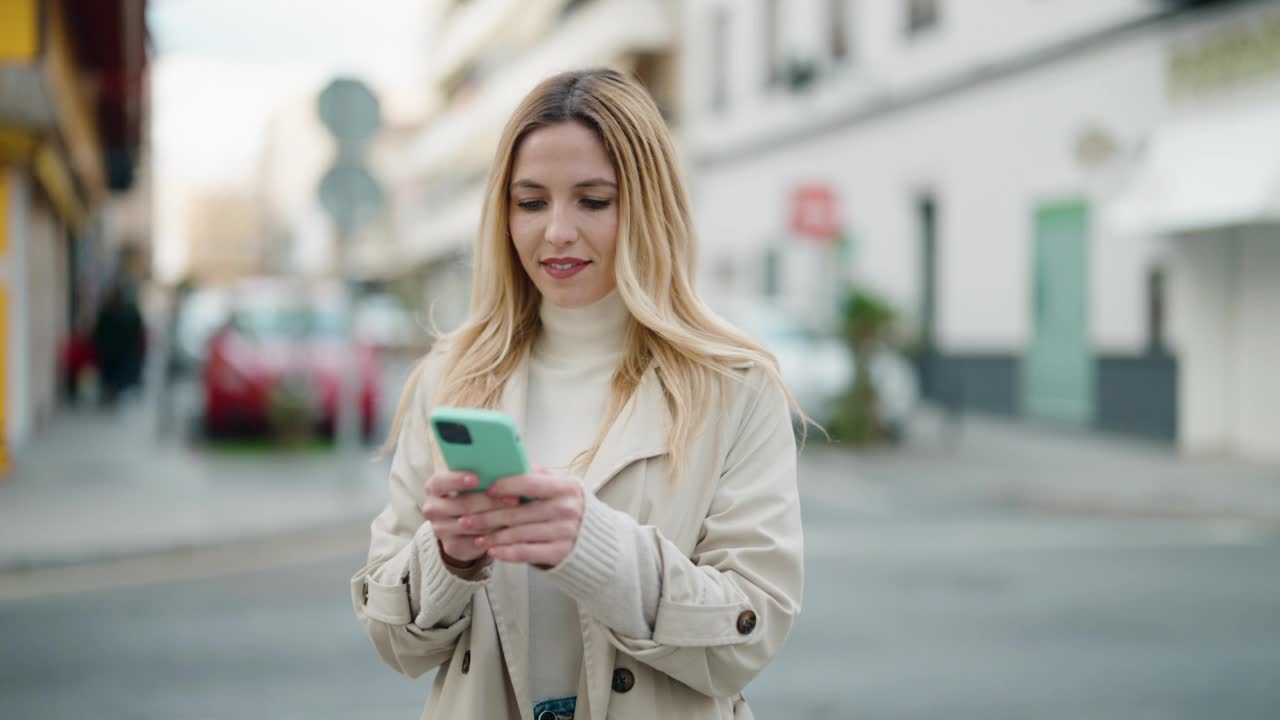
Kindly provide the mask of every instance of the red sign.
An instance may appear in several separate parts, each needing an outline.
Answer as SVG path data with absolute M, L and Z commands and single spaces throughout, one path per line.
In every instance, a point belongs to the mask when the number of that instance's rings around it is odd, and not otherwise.
M 832 242 L 840 235 L 841 230 L 836 195 L 829 186 L 812 184 L 799 186 L 793 191 L 791 201 L 791 230 L 795 235 L 817 241 Z

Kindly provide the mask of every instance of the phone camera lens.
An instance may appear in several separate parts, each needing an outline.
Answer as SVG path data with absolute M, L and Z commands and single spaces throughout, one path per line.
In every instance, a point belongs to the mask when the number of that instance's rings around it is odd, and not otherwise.
M 464 425 L 457 423 L 445 421 L 441 421 L 436 423 L 439 434 L 443 441 L 450 444 L 455 444 L 468 445 L 472 443 L 472 439 L 468 430 Z

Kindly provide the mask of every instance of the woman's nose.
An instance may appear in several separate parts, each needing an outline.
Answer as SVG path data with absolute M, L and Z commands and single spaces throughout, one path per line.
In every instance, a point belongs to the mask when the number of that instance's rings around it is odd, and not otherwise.
M 546 230 L 546 239 L 549 243 L 560 246 L 571 244 L 577 239 L 577 229 L 567 214 L 561 211 L 553 211 Z

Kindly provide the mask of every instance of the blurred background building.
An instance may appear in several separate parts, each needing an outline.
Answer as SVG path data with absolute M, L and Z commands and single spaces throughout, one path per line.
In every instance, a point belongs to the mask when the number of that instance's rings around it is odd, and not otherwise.
M 560 70 L 607 64 L 633 73 L 649 88 L 676 133 L 690 181 L 702 247 L 701 281 L 709 301 L 732 316 L 775 316 L 808 339 L 778 355 L 803 358 L 797 383 L 826 373 L 819 395 L 847 386 L 849 365 L 815 358 L 840 355 L 841 303 L 852 289 L 879 297 L 898 319 L 891 350 L 912 362 L 911 383 L 937 405 L 1154 439 L 1192 452 L 1280 461 L 1279 337 L 1268 318 L 1280 304 L 1280 133 L 1280 6 L 1267 0 L 1062 2 L 919 0 L 420 0 L 316 17 L 351 31 L 346 51 L 286 4 L 265 11 L 263 31 L 220 22 L 216 4 L 4 0 L 0 53 L 0 157 L 3 183 L 4 437 L 18 445 L 55 410 L 60 353 L 90 330 L 105 291 L 121 272 L 143 300 L 166 299 L 179 282 L 227 286 L 258 275 L 346 279 L 385 292 L 378 307 L 404 306 L 416 326 L 455 326 L 467 311 L 471 249 L 486 177 L 501 128 L 521 97 L 541 79 Z M 340 152 L 316 108 L 325 83 L 339 75 L 366 77 L 381 109 L 381 126 L 360 155 L 382 199 L 367 221 L 339 234 L 317 191 Z M 357 59 L 375 56 L 392 27 L 401 30 L 399 49 L 363 67 Z M 147 18 L 163 30 L 161 52 L 148 44 Z M 149 96 L 148 55 L 156 55 L 156 100 Z M 277 66 L 241 61 L 246 54 L 277 58 Z M 149 148 L 153 107 L 158 148 Z
M 145 1 L 141 0 L 103 0 L 99 2 L 63 2 L 59 0 L 5 0 L 0 3 L 0 429 L 0 442 L 19 447 L 49 420 L 58 402 L 60 356 L 70 336 L 91 326 L 106 289 L 121 273 L 133 292 L 146 277 L 150 238 L 148 174 L 143 168 L 147 133 Z
M 1273 460 L 1280 458 L 1280 384 L 1270 370 L 1280 359 L 1280 335 L 1267 327 L 1280 303 L 1280 133 L 1276 133 L 1280 75 L 1280 9 L 1275 2 L 1192 3 L 1110 0 L 1083 3 L 799 0 L 748 3 L 701 0 L 683 4 L 685 121 L 710 290 L 732 296 L 764 296 L 832 327 L 836 292 L 850 282 L 876 289 L 910 318 L 925 395 L 944 404 L 1167 440 L 1193 452 L 1226 452 Z

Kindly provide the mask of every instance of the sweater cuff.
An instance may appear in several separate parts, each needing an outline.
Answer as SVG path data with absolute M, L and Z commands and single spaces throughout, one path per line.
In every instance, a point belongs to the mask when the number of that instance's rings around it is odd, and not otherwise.
M 421 524 L 415 535 L 421 570 L 417 591 L 418 607 L 414 608 L 416 625 L 428 629 L 443 624 L 448 624 L 459 618 L 469 604 L 476 589 L 483 587 L 489 576 L 490 562 L 482 562 L 474 569 L 463 571 L 464 577 L 448 567 L 441 556 L 438 542 L 430 523 Z
M 576 542 L 568 557 L 557 566 L 547 571 L 549 576 L 554 578 L 566 593 L 581 603 L 587 604 L 613 579 L 619 552 L 618 521 L 612 509 L 593 494 L 584 492 L 585 506 Z

